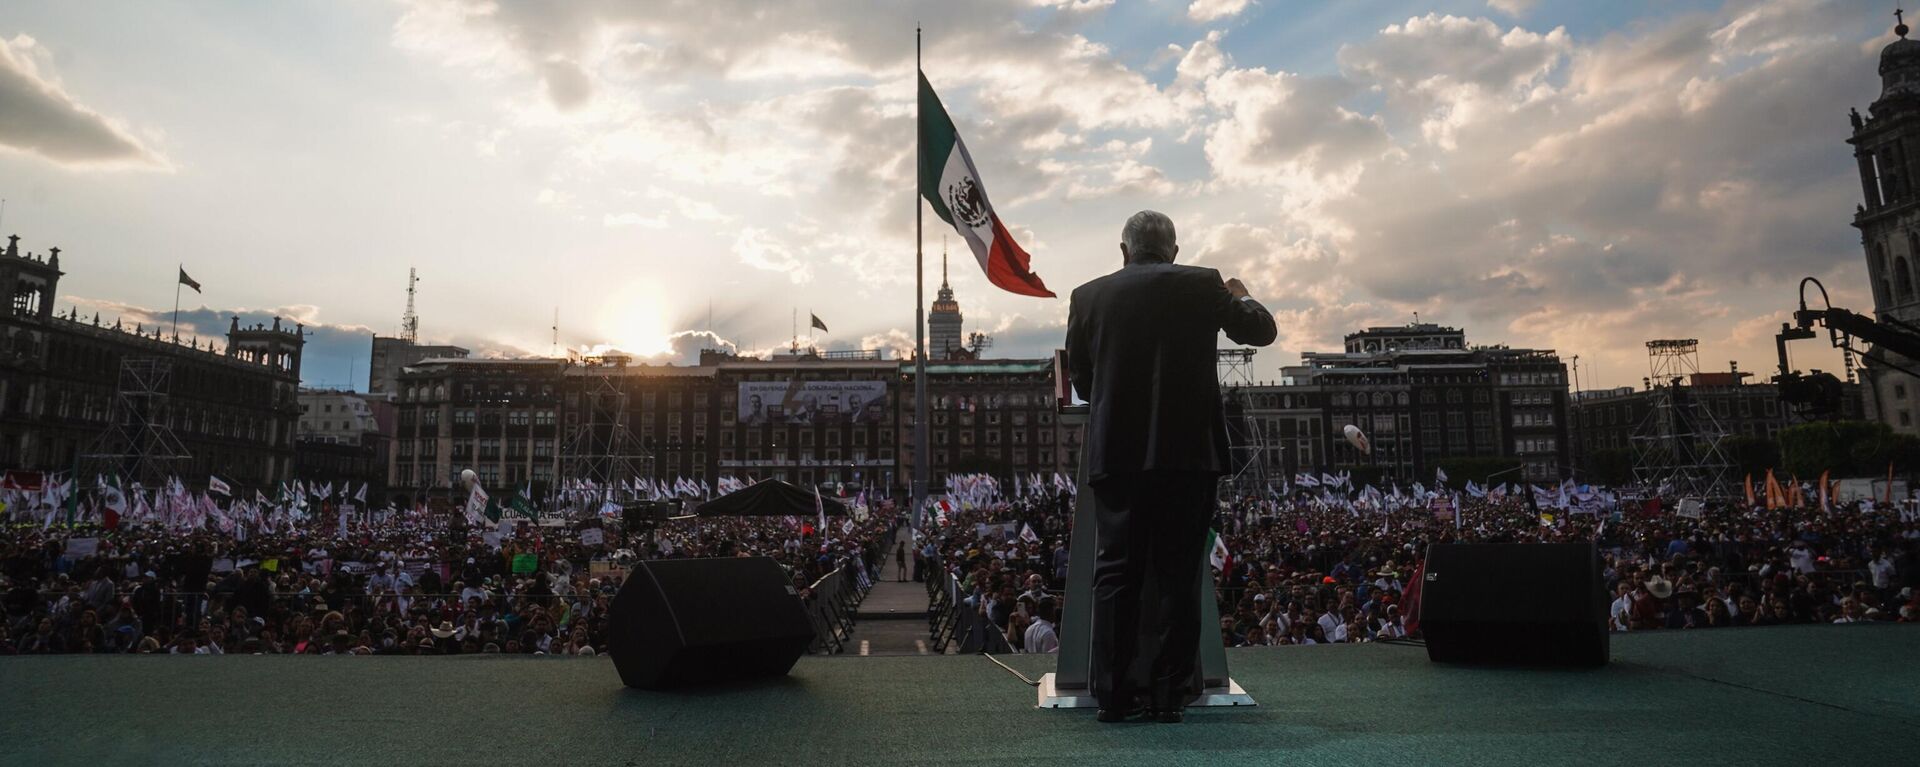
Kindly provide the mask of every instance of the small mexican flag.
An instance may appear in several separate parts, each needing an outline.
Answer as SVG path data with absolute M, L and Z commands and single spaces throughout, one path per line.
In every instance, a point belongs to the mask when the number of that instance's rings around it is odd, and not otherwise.
M 918 112 L 920 192 L 941 219 L 949 223 L 968 244 L 992 284 L 1015 294 L 1039 297 L 1056 297 L 1030 269 L 1030 256 L 1016 244 L 990 204 L 975 165 L 942 104 L 922 72 L 919 78 Z
M 1224 542 L 1216 531 L 1209 530 L 1209 560 L 1212 567 L 1217 570 L 1225 571 L 1231 568 L 1231 556 Z

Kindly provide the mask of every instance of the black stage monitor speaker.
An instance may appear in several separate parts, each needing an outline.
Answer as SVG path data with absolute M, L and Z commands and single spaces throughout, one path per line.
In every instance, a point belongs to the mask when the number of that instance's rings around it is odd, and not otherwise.
M 609 609 L 609 651 L 624 684 L 633 688 L 660 689 L 747 678 L 785 675 L 814 640 L 810 621 L 784 570 L 768 557 L 640 561 L 629 574 Z
M 1609 662 L 1608 606 L 1597 547 L 1590 543 L 1560 544 L 1436 544 L 1428 547 L 1422 584 L 1419 626 L 1431 661 L 1533 665 L 1601 666 Z

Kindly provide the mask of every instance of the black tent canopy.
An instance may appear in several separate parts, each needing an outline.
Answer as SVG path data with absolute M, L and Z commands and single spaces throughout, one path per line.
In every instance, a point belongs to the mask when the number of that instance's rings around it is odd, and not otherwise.
M 702 504 L 696 508 L 695 514 L 702 517 L 723 516 L 808 516 L 816 514 L 815 493 L 780 480 L 766 480 Z M 828 516 L 843 516 L 847 514 L 846 506 L 833 498 L 821 496 L 820 505 Z

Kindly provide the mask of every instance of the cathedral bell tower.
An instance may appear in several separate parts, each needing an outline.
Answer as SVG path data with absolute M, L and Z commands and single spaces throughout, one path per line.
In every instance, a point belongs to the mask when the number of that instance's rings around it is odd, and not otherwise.
M 1896 11 L 1895 41 L 1883 48 L 1878 68 L 1883 88 L 1864 119 L 1856 109 L 1849 114 L 1853 131 L 1847 142 L 1853 146 L 1863 191 L 1863 204 L 1857 207 L 1853 225 L 1860 230 L 1876 317 L 1920 325 L 1920 286 L 1916 282 L 1920 261 L 1920 191 L 1916 190 L 1915 179 L 1920 178 L 1920 163 L 1913 154 L 1920 149 L 1920 41 L 1909 39 L 1902 11 Z M 1863 371 L 1869 416 L 1904 434 L 1920 434 L 1920 379 L 1868 360 Z M 1893 359 L 1903 367 L 1917 368 L 1914 360 Z M 1882 349 L 1877 354 L 1895 356 Z

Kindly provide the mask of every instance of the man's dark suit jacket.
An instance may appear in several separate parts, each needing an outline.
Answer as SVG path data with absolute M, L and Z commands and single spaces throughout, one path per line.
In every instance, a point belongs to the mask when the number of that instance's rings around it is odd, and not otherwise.
M 1146 470 L 1223 474 L 1229 466 L 1226 425 L 1216 377 L 1217 332 L 1223 330 L 1235 343 L 1266 347 L 1278 334 L 1271 314 L 1254 300 L 1232 298 L 1215 269 L 1160 263 L 1136 263 L 1082 285 L 1072 293 L 1066 343 L 1071 384 L 1090 405 L 1087 462 L 1089 480 Z

